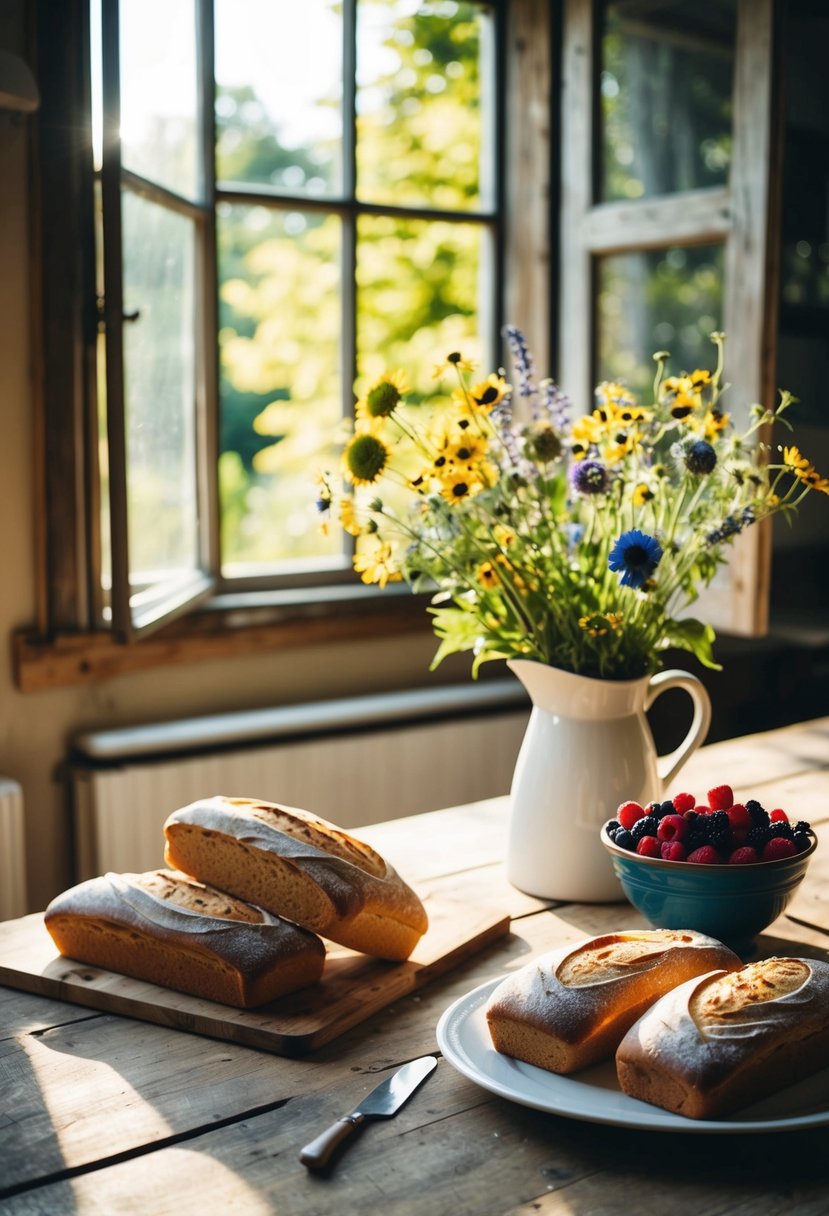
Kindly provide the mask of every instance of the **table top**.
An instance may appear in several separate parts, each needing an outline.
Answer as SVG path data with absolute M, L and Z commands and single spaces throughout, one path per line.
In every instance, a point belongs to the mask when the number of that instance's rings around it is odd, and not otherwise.
M 824 1216 L 829 1209 L 829 1163 L 823 1127 L 779 1133 L 685 1134 L 595 1123 L 529 1108 L 481 1088 L 441 1057 L 435 1034 L 440 1016 L 459 998 L 554 946 L 600 932 L 645 924 L 628 904 L 557 904 L 524 895 L 509 886 L 501 864 L 508 799 L 500 798 L 369 827 L 359 832 L 415 885 L 453 874 L 465 899 L 502 907 L 512 916 L 511 932 L 303 1059 L 293 1059 L 0 986 L 0 1212 L 8 1216 L 230 1212 L 243 1216 L 375 1213 L 573 1216 L 578 1213 L 761 1216 Z M 818 829 L 829 820 L 829 722 L 829 718 L 703 747 L 687 764 L 680 784 L 698 792 L 728 780 L 737 796 L 789 807 Z M 400 1064 L 426 1053 L 439 1057 L 434 1074 L 395 1118 L 368 1124 L 328 1173 L 311 1173 L 299 1162 L 298 1151 Z M 819 847 L 802 886 L 787 911 L 758 941 L 761 954 L 796 953 L 829 959 L 829 849 Z

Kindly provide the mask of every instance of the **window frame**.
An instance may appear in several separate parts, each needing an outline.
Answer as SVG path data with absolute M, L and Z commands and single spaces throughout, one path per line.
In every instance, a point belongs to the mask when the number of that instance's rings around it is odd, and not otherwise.
M 121 632 L 96 625 L 95 616 L 100 490 L 88 457 L 96 432 L 95 347 L 100 318 L 95 296 L 90 114 L 89 20 L 86 0 L 38 0 L 32 46 L 43 86 L 41 111 L 32 127 L 32 186 L 36 219 L 33 229 L 34 304 L 32 330 L 35 351 L 42 352 L 35 379 L 38 560 L 36 622 L 14 634 L 15 682 L 22 691 L 98 680 L 152 666 L 332 640 L 428 631 L 427 596 L 413 594 L 401 584 L 381 590 L 356 582 L 263 590 L 257 582 L 222 585 L 194 610 L 163 625 L 149 637 L 139 637 L 120 616 Z M 504 192 L 488 217 L 477 211 L 452 218 L 502 224 L 501 238 L 495 240 L 493 346 L 499 351 L 504 298 L 510 298 L 510 317 L 531 325 L 542 352 L 550 349 L 550 181 L 550 127 L 545 114 L 534 152 L 495 176 L 495 190 Z M 547 107 L 552 93 L 552 23 L 550 6 L 542 0 L 490 0 L 501 61 L 495 71 L 503 94 L 510 80 L 514 103 L 518 75 L 532 61 L 537 102 Z M 495 158 L 505 163 L 507 124 L 521 131 L 517 115 L 504 119 L 505 101 L 496 106 Z M 517 230 L 524 260 L 510 292 L 505 292 L 505 266 L 514 255 Z M 399 213 L 397 208 L 359 204 L 361 212 Z M 534 195 L 532 224 L 519 212 Z M 444 212 L 421 209 L 426 218 L 441 219 Z M 416 216 L 418 208 L 400 208 L 399 214 Z

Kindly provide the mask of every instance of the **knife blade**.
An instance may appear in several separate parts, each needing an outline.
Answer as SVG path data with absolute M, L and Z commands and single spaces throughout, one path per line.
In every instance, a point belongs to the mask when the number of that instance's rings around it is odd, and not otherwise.
M 328 1165 L 336 1150 L 359 1128 L 367 1121 L 392 1117 L 433 1072 L 438 1060 L 433 1056 L 425 1056 L 405 1064 L 373 1089 L 353 1111 L 338 1120 L 302 1149 L 299 1156 L 302 1163 L 310 1169 L 322 1169 Z

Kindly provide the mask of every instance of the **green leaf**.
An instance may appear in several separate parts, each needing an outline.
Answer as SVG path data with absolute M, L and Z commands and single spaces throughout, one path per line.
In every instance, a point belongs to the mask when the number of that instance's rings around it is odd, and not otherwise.
M 722 670 L 722 666 L 714 661 L 712 648 L 716 637 L 714 629 L 709 625 L 693 618 L 687 618 L 681 621 L 666 619 L 664 638 L 662 644 L 664 648 L 673 647 L 691 652 L 706 668 L 718 671 Z
M 435 670 L 444 659 L 451 654 L 473 649 L 480 639 L 482 628 L 477 616 L 456 606 L 446 608 L 428 608 L 429 613 L 433 616 L 433 629 L 441 643 L 430 665 L 430 670 Z

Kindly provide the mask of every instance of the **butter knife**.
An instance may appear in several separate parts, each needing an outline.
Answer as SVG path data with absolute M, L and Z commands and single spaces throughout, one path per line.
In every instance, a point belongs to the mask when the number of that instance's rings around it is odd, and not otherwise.
M 391 1118 L 431 1074 L 437 1065 L 437 1059 L 433 1056 L 425 1056 L 405 1064 L 373 1089 L 352 1112 L 342 1117 L 302 1149 L 299 1156 L 302 1163 L 310 1169 L 322 1169 L 328 1165 L 335 1152 L 349 1137 L 368 1120 Z

